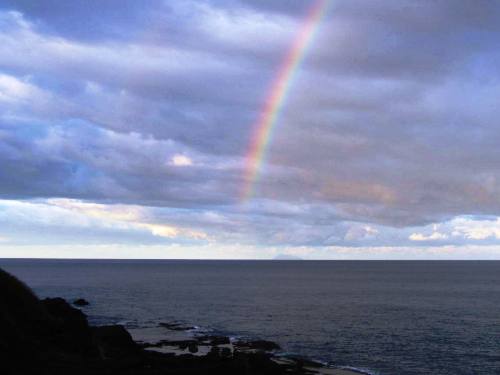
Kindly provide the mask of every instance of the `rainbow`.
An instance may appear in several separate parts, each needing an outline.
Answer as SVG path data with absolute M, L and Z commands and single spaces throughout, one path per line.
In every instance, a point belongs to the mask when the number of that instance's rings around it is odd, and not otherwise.
M 245 202 L 253 195 L 254 189 L 259 177 L 259 172 L 265 159 L 266 151 L 271 140 L 276 123 L 291 86 L 295 73 L 300 65 L 328 7 L 329 0 L 316 0 L 313 4 L 282 64 L 267 96 L 257 122 L 254 126 L 254 133 L 251 139 L 246 159 L 246 163 L 244 180 L 244 184 L 241 195 L 241 201 Z

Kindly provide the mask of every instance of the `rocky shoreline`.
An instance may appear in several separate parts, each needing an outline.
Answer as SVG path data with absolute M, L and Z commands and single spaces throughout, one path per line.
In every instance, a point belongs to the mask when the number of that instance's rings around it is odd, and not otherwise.
M 188 337 L 148 340 L 144 333 L 127 331 L 122 325 L 90 326 L 86 315 L 79 309 L 72 306 L 62 298 L 48 298 L 41 301 L 24 283 L 0 269 L 0 373 L 7 375 L 45 374 L 49 375 L 88 374 L 110 375 L 119 374 L 157 375 L 220 374 L 317 374 L 350 375 L 357 373 L 348 370 L 328 368 L 319 363 L 299 358 L 286 358 L 277 356 L 278 344 L 263 340 L 235 340 L 221 335 L 199 335 Z M 176 322 L 159 323 L 166 330 L 176 333 L 188 332 L 191 328 Z M 84 300 L 75 300 L 74 305 L 82 307 L 89 303 Z

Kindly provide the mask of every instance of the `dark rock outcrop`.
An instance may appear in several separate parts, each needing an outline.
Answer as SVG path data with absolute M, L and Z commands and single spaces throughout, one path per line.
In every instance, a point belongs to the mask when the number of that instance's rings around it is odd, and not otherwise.
M 230 344 L 230 340 L 228 337 L 224 336 L 208 335 L 204 335 L 206 336 L 198 336 L 197 339 L 200 343 L 200 345 L 210 345 L 212 346 L 217 345 L 223 345 Z
M 161 327 L 165 328 L 169 330 L 176 331 L 187 331 L 195 329 L 197 327 L 181 324 L 183 323 L 175 323 L 177 322 L 170 323 L 166 323 L 162 322 L 162 323 L 157 324 Z
M 198 351 L 198 345 L 196 343 L 192 343 L 188 345 L 188 349 L 190 353 L 197 353 Z
M 270 351 L 277 350 L 281 349 L 279 345 L 271 341 L 263 340 L 254 340 L 250 341 L 239 341 L 235 343 L 235 346 L 241 348 L 247 349 L 251 349 L 263 351 Z
M 82 298 L 80 298 L 73 301 L 73 304 L 76 306 L 82 307 L 85 306 L 88 306 L 90 303 L 86 300 Z

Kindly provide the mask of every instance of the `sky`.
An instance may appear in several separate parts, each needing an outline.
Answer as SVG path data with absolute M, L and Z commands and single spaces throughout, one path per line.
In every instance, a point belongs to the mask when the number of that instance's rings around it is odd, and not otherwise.
M 317 1 L 293 0 L 106 0 L 42 1 L 0 0 L 0 257 L 99 258 L 159 258 L 270 259 L 282 254 L 307 259 L 500 259 L 500 29 L 500 3 L 486 0 L 362 1 L 324 1 L 324 9 L 286 80 L 287 90 L 283 94 L 259 161 L 251 156 L 261 119 L 277 81 Z

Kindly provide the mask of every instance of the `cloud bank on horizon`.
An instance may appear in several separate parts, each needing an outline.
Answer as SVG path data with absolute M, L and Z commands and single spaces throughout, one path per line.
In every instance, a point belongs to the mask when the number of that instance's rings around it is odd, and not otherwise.
M 208 0 L 158 1 L 55 1 L 0 0 L 0 257 L 48 256 L 52 257 L 271 258 L 278 254 L 313 258 L 500 258 L 500 107 L 497 103 L 500 90 L 500 4 L 488 1 L 331 1 L 286 94 L 250 198 L 241 203 L 241 190 L 247 183 L 247 158 L 258 119 L 270 89 L 308 14 L 310 1 L 214 1 Z

